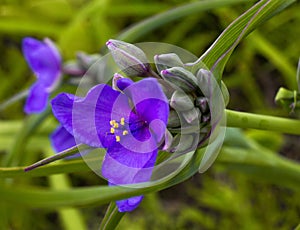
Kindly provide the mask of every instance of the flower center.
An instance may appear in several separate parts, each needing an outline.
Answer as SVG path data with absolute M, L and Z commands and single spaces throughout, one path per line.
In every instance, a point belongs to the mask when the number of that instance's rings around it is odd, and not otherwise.
M 128 134 L 128 130 L 126 128 L 125 123 L 125 119 L 123 116 L 118 123 L 116 120 L 110 120 L 110 122 L 109 122 L 111 127 L 110 129 L 110 133 L 115 135 L 116 142 L 120 142 L 121 138 L 121 136 L 124 136 Z

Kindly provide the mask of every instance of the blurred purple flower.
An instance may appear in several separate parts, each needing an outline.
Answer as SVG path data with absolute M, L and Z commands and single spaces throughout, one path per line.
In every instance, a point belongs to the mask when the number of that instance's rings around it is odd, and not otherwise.
M 161 146 L 166 129 L 169 111 L 168 101 L 156 79 L 150 78 L 144 79 L 138 82 L 133 82 L 125 78 L 122 78 L 116 81 L 116 85 L 121 92 L 114 90 L 109 85 L 101 84 L 96 86 L 90 90 L 85 98 L 80 98 L 70 94 L 62 93 L 52 100 L 52 109 L 55 116 L 64 128 L 76 138 L 80 142 L 95 147 L 106 148 L 107 152 L 103 161 L 102 168 L 102 174 L 108 181 L 111 186 L 118 185 L 122 185 L 146 182 L 150 180 L 155 163 L 158 151 L 158 146 Z M 115 202 L 120 212 L 125 212 L 134 210 L 142 200 L 143 196 L 137 196 Z
M 29 66 L 36 76 L 37 80 L 30 88 L 28 97 L 25 105 L 24 110 L 27 114 L 35 113 L 39 113 L 43 111 L 46 107 L 50 92 L 53 90 L 60 79 L 61 73 L 61 57 L 59 52 L 51 40 L 46 38 L 43 42 L 29 37 L 25 37 L 22 42 L 22 48 L 23 54 Z

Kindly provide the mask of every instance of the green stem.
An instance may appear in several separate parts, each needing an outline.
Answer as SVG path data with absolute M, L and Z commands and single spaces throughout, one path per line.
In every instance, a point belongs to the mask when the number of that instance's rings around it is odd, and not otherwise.
M 226 110 L 227 122 L 227 126 L 230 127 L 248 128 L 264 130 L 273 131 L 279 132 L 287 134 L 291 134 L 300 135 L 300 121 L 286 118 L 283 118 L 266 115 L 262 115 L 243 112 L 234 111 L 230 110 Z
M 100 225 L 99 230 L 112 230 L 116 228 L 123 216 L 124 216 L 125 212 L 119 212 L 117 207 L 115 203 L 116 202 L 111 202 L 102 221 Z
M 7 107 L 11 105 L 16 102 L 21 100 L 28 96 L 28 92 L 30 91 L 27 90 L 25 90 L 20 92 L 8 99 L 4 102 L 0 104 L 0 111 L 2 111 Z

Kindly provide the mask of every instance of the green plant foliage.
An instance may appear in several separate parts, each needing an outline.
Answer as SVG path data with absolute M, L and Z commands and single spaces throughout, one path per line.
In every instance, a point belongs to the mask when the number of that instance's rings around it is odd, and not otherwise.
M 0 229 L 79 229 L 145 229 L 299 229 L 300 191 L 299 139 L 300 127 L 298 120 L 289 118 L 289 111 L 274 104 L 274 98 L 279 88 L 283 87 L 290 93 L 298 89 L 297 68 L 300 52 L 299 40 L 300 32 L 300 4 L 294 0 L 210 0 L 182 2 L 174 0 L 154 1 L 128 1 L 40 0 L 5 0 L 0 3 L 0 48 L 2 52 L 0 59 L 0 213 Z M 78 51 L 89 53 L 107 52 L 104 46 L 107 39 L 116 38 L 130 42 L 153 41 L 165 42 L 185 48 L 199 57 L 228 88 L 230 96 L 227 113 L 228 127 L 223 147 L 213 167 L 203 174 L 197 173 L 205 149 L 201 149 L 187 162 L 173 174 L 161 181 L 147 182 L 144 188 L 108 187 L 106 181 L 93 174 L 83 159 L 62 160 L 25 172 L 25 167 L 54 154 L 49 141 L 49 136 L 57 124 L 48 108 L 43 114 L 27 116 L 22 111 L 28 87 L 34 82 L 35 78 L 25 63 L 21 50 L 21 39 L 26 36 L 32 36 L 41 39 L 48 36 L 56 42 L 65 60 L 75 59 Z M 113 201 L 145 193 L 145 199 L 137 210 L 124 216 L 118 212 Z M 279 98 L 293 104 L 294 94 L 283 94 L 289 97 Z M 65 81 L 63 88 L 75 89 Z M 65 154 L 76 153 L 75 148 Z M 99 155 L 104 156 L 104 151 L 99 151 Z M 93 158 L 89 163 L 97 163 Z M 266 130 L 258 131 L 251 128 Z

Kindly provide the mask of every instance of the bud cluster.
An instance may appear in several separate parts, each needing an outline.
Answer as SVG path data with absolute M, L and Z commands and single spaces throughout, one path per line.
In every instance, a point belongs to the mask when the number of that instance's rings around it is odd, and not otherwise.
M 99 83 L 99 76 L 98 72 L 101 72 L 96 68 L 91 68 L 93 64 L 94 64 L 98 61 L 101 56 L 99 54 L 95 54 L 89 55 L 83 52 L 78 52 L 75 60 L 69 61 L 65 63 L 64 62 L 63 69 L 62 68 L 63 73 L 69 76 L 71 76 L 70 81 L 70 83 L 77 85 L 82 81 L 82 76 L 88 73 L 89 77 L 84 79 L 88 79 L 92 82 L 90 83 L 95 85 L 95 84 Z
M 144 52 L 139 48 L 131 44 L 115 40 L 108 40 L 107 45 L 116 63 L 128 77 L 154 77 L 158 79 L 169 101 L 170 111 L 168 121 L 167 130 L 165 136 L 165 141 L 161 147 L 163 151 L 185 153 L 194 150 L 201 145 L 204 145 L 206 141 L 210 136 L 212 127 L 211 122 L 210 99 L 213 88 L 211 82 L 213 76 L 211 72 L 201 67 L 196 67 L 189 64 L 184 64 L 176 53 L 159 54 L 154 56 L 154 61 L 156 72 L 151 66 Z M 113 80 L 113 84 L 114 88 L 118 89 L 114 82 L 123 76 L 116 74 Z
M 154 59 L 157 69 L 160 70 L 160 75 L 164 81 L 168 83 L 172 90 L 168 89 L 168 92 L 173 92 L 169 98 L 171 112 L 169 118 L 168 129 L 173 137 L 173 143 L 168 147 L 167 151 L 173 152 L 174 151 L 187 152 L 197 148 L 207 140 L 210 135 L 211 125 L 210 126 L 211 117 L 209 101 L 211 93 L 210 78 L 213 77 L 211 73 L 204 69 L 200 69 L 194 74 L 188 69 L 189 67 L 182 63 L 176 54 L 168 54 L 156 55 Z

